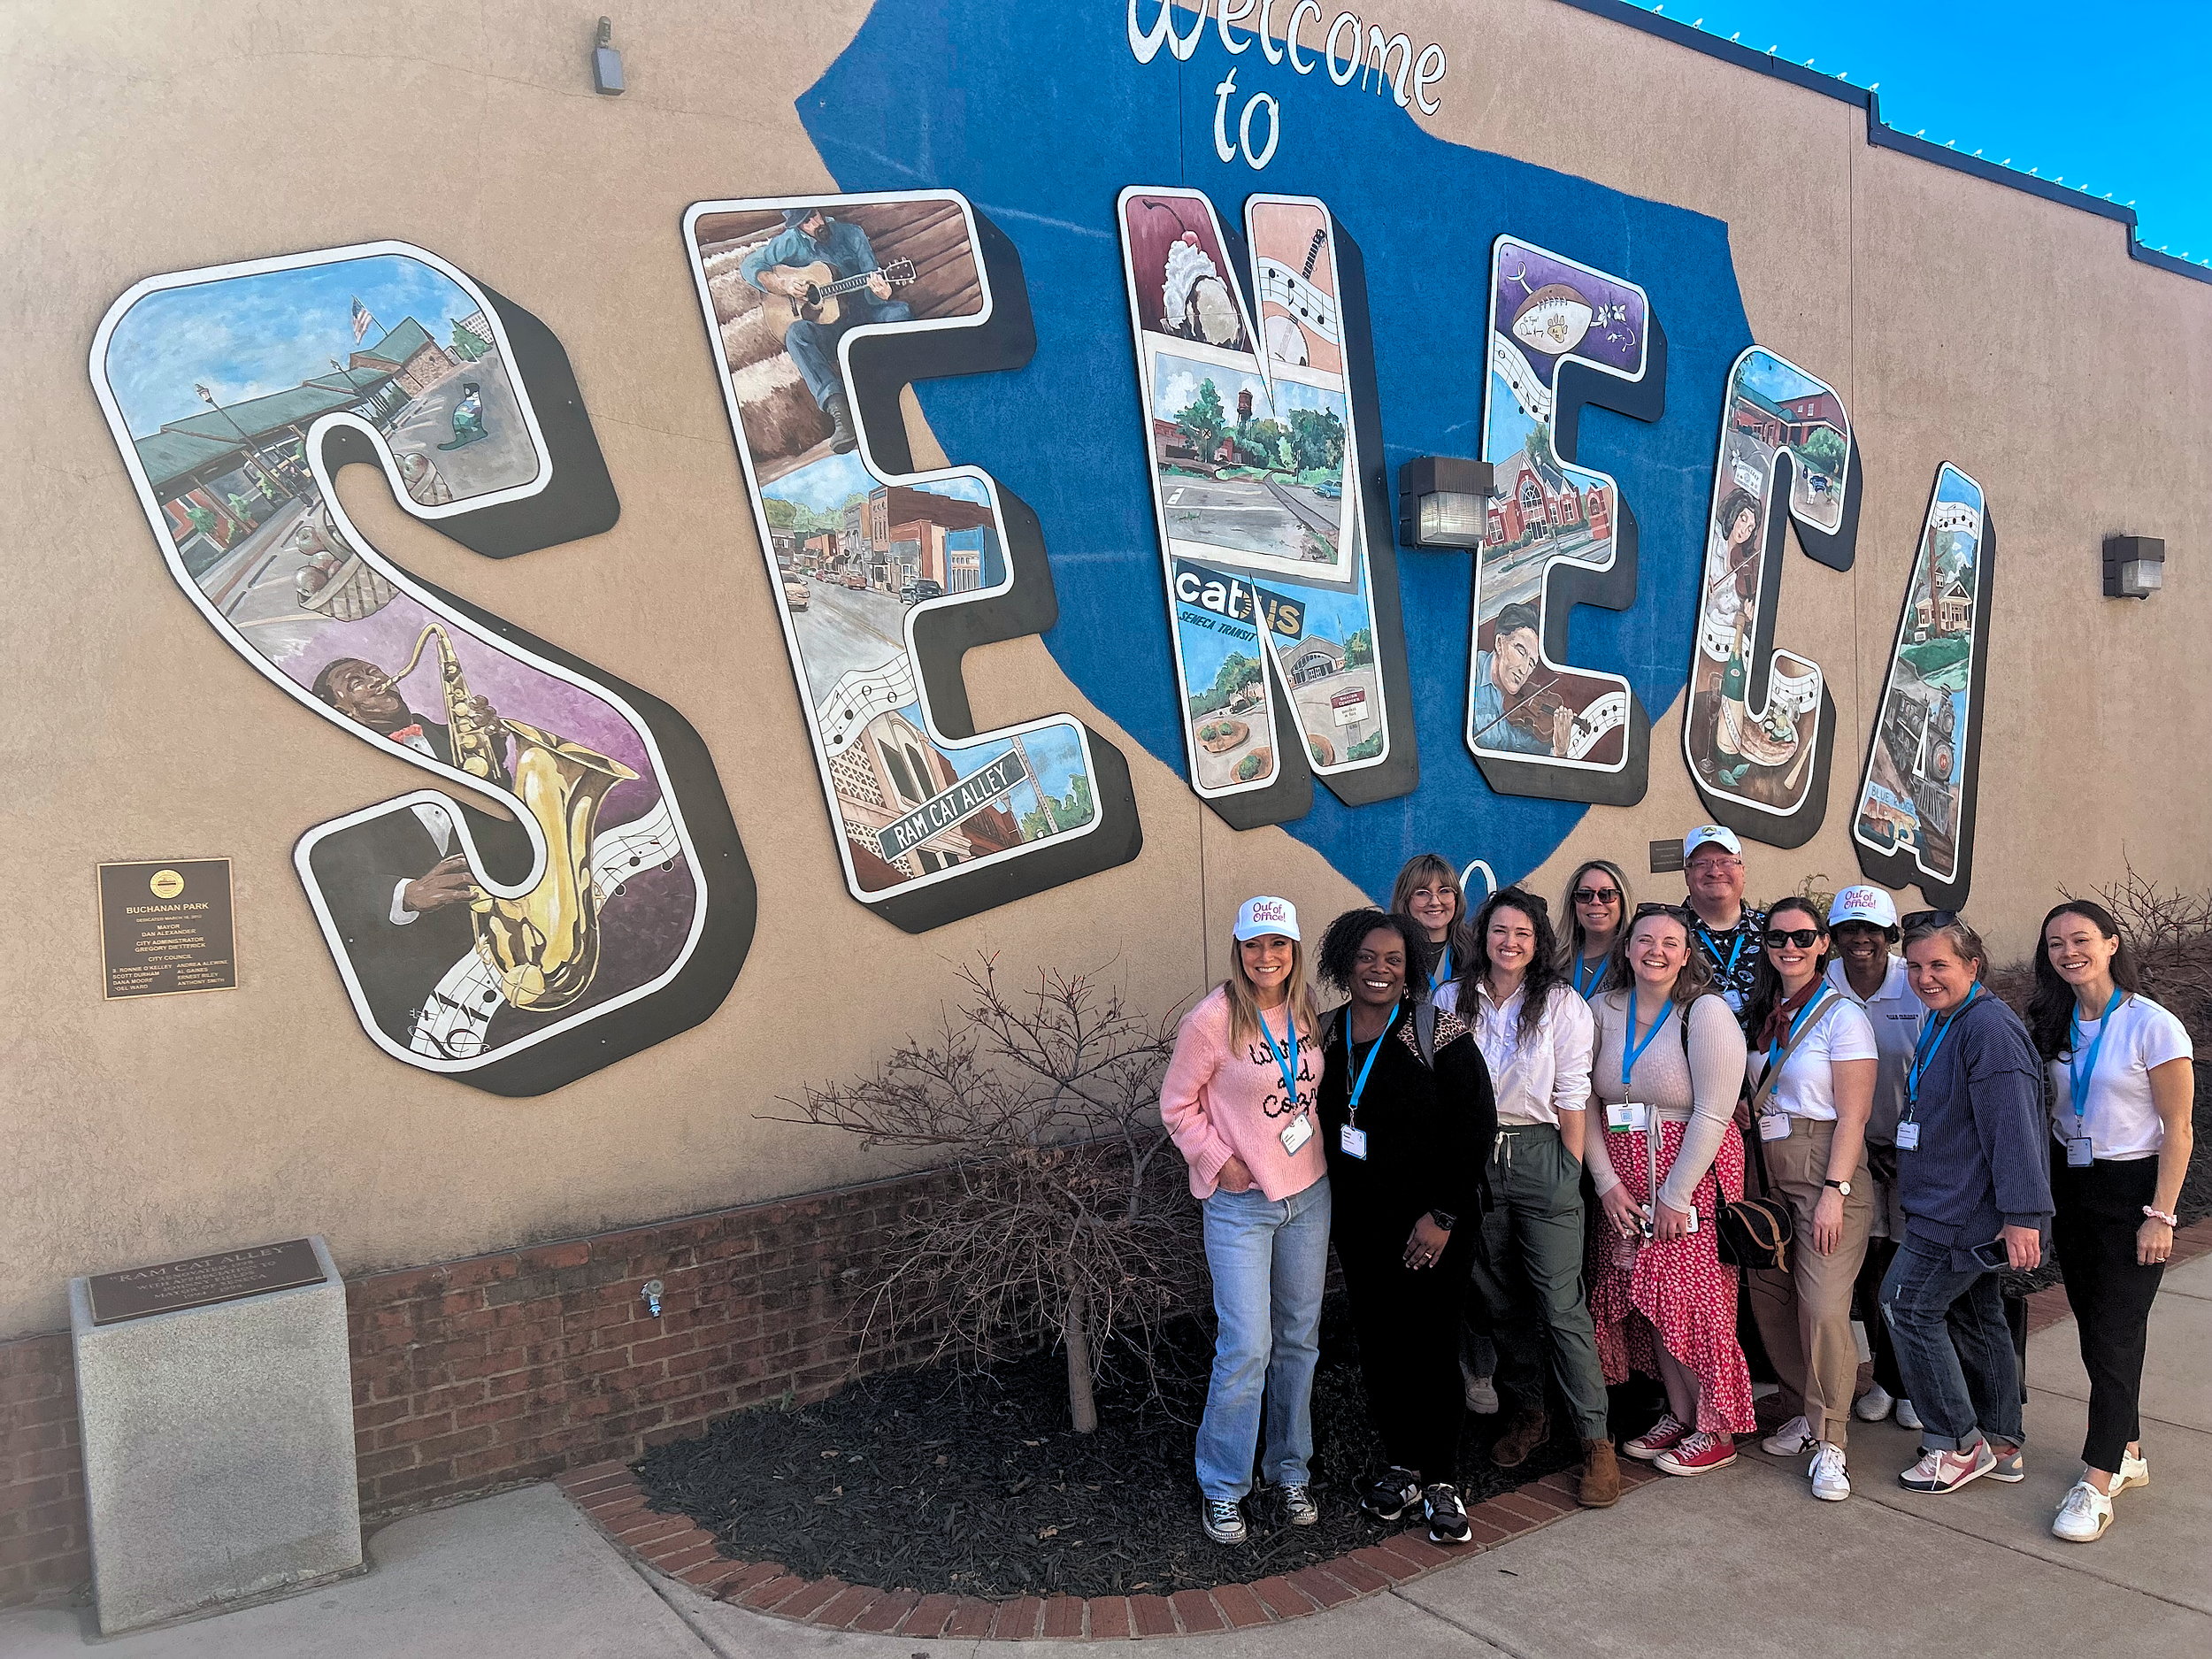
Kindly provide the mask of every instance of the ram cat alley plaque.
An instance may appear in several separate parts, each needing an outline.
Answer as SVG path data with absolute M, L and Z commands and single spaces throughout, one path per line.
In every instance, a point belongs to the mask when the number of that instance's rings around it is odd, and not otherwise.
M 227 858 L 102 864 L 98 868 L 104 995 L 108 1000 L 234 988 L 236 979 L 230 863 Z
M 298 1239 L 89 1277 L 88 1291 L 96 1326 L 241 1299 L 247 1296 L 326 1282 L 311 1240 Z

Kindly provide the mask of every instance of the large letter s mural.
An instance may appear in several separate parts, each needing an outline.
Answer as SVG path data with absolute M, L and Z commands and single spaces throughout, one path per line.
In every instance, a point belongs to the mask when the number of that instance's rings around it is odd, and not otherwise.
M 294 861 L 365 1033 L 396 1059 L 504 1095 L 546 1093 L 698 1024 L 718 1008 L 739 974 L 755 926 L 754 881 L 706 746 L 677 710 L 408 572 L 370 544 L 336 497 L 332 477 L 350 461 L 379 467 L 404 511 L 477 552 L 503 557 L 605 531 L 619 509 L 565 351 L 544 324 L 431 253 L 402 242 L 380 242 L 157 276 L 135 285 L 109 310 L 91 349 L 92 380 L 173 579 L 243 660 L 300 704 L 376 748 L 508 809 L 510 818 L 429 787 L 314 826 L 298 842 Z
M 900 410 L 900 390 L 915 379 L 1018 368 L 1035 350 L 1026 291 L 1013 244 L 955 191 L 699 203 L 686 214 L 685 239 L 750 493 L 769 584 L 780 611 L 849 892 L 862 903 L 908 932 L 924 931 L 1131 860 L 1141 845 L 1133 793 L 1121 754 L 1071 716 L 1056 715 L 977 733 L 959 669 L 967 648 L 1049 629 L 1058 611 L 1035 513 L 976 466 L 915 470 Z

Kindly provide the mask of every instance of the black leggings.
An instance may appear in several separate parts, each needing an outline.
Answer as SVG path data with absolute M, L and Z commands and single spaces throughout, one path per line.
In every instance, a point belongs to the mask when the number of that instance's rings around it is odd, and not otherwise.
M 2136 1259 L 2136 1236 L 2144 1220 L 2142 1207 L 2154 1202 L 2159 1161 L 2155 1156 L 2125 1161 L 2099 1160 L 2087 1168 L 2069 1168 L 2061 1149 L 2054 1146 L 2051 1177 L 2055 1209 L 2052 1237 L 2091 1388 L 2082 1460 L 2092 1468 L 2116 1473 L 2125 1447 L 2139 1438 L 2139 1400 L 2150 1309 L 2162 1279 L 2163 1264 L 2143 1266 Z
M 1463 1390 L 1458 1366 L 1458 1332 L 1469 1286 L 1470 1258 L 1477 1217 L 1471 1212 L 1456 1228 L 1435 1266 L 1409 1271 L 1402 1261 L 1413 1218 L 1381 1220 L 1356 1217 L 1340 1221 L 1334 1239 L 1355 1328 L 1370 1417 L 1391 1463 L 1416 1471 L 1425 1483 L 1456 1483 L 1457 1452 L 1464 1416 Z

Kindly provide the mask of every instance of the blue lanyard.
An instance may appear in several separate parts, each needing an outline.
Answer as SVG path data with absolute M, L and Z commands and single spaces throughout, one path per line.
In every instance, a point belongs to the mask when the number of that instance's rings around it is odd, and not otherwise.
M 1573 987 L 1578 994 L 1586 998 L 1595 988 L 1604 974 L 1607 958 L 1601 956 L 1592 969 L 1586 985 L 1582 971 L 1582 960 L 1577 959 L 1571 968 Z
M 1296 1076 L 1298 1065 L 1299 1044 L 1294 1013 L 1286 1001 L 1286 1009 L 1288 1041 L 1286 1056 L 1283 1046 L 1278 1044 L 1267 1023 L 1264 1010 L 1257 1010 L 1263 1033 L 1283 1079 L 1287 1106 L 1294 1111 L 1297 1106 Z
M 1432 998 L 1441 983 L 1448 983 L 1452 978 L 1452 957 L 1450 948 L 1447 945 L 1436 971 L 1428 974 L 1428 985 Z
M 1828 998 L 1816 995 L 1791 1021 L 1786 1038 L 1770 1042 L 1767 1060 L 1767 1071 L 1771 1072 L 1777 1069 L 1783 1049 L 1795 1040 L 1800 1028 L 1815 1010 L 1824 1006 Z
M 1636 1041 L 1637 1002 L 1635 991 L 1632 988 L 1629 995 L 1628 1013 L 1628 1030 L 1623 1047 L 1621 1078 L 1624 1094 L 1632 1087 L 1630 1079 L 1633 1065 L 1648 1047 L 1674 1010 L 1671 998 L 1640 1041 Z
M 1908 1073 L 1908 1103 L 1905 1116 L 1909 1121 L 1916 1118 L 1919 1082 L 1950 1028 L 1980 993 L 1982 987 L 1978 982 L 1957 1009 L 1939 1024 L 1927 1026 L 1916 1046 L 1915 1060 Z
M 2089 1088 L 2093 1078 L 2102 1042 L 2108 1033 L 2110 1019 L 2124 997 L 2116 987 L 2099 1018 L 2100 1030 L 2088 1049 L 2085 1070 L 2081 1055 L 2078 1006 L 2070 1015 L 2070 1081 L 2077 1137 L 2081 1133 Z
M 1743 931 L 1741 921 L 1738 925 L 1729 955 L 1724 964 L 1717 943 L 1709 928 L 1701 919 L 1697 929 L 1700 939 L 1717 965 L 1721 967 L 1724 982 L 1732 978 L 1742 949 L 1749 935 Z
M 1377 1055 L 1394 1025 L 1398 1010 L 1394 1006 L 1390 1019 L 1371 1046 L 1353 1085 L 1348 1101 L 1348 1121 L 1355 1121 L 1361 1098 Z M 1348 1053 L 1353 1045 L 1348 1010 L 1344 1022 Z

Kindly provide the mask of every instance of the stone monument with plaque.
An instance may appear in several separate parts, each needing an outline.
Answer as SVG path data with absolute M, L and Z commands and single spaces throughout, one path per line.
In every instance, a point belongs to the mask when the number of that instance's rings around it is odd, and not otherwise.
M 294 1590 L 362 1569 L 344 1286 L 322 1238 L 316 1236 L 70 1281 L 72 1323 L 98 1625 L 104 1635 Z

